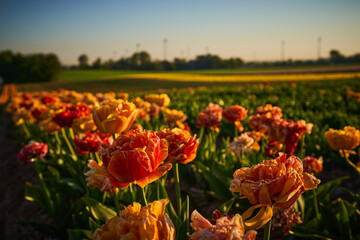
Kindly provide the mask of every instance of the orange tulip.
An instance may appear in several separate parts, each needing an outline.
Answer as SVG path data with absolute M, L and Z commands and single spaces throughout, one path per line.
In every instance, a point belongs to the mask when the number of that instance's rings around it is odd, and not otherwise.
M 171 130 L 167 129 L 162 130 L 158 135 L 161 139 L 165 139 L 168 143 L 169 148 L 168 153 L 168 161 L 186 164 L 194 160 L 195 159 L 199 142 L 196 138 L 197 135 L 191 136 L 189 131 L 180 129 L 179 128 L 175 128 Z
M 163 107 L 167 107 L 170 103 L 170 99 L 167 94 L 150 94 L 145 96 L 145 100 L 151 103 L 154 103 L 158 105 L 159 106 Z
M 235 171 L 233 180 L 230 189 L 233 192 L 238 192 L 250 201 L 251 204 L 260 204 L 261 206 L 272 205 L 277 208 L 285 209 L 291 206 L 305 190 L 316 188 L 320 181 L 312 175 L 303 172 L 303 165 L 301 160 L 295 156 L 286 157 L 286 154 L 284 154 L 273 160 L 266 160 L 250 168 L 242 168 Z
M 242 121 L 245 119 L 248 112 L 248 110 L 243 107 L 239 105 L 235 105 L 225 108 L 225 110 L 223 112 L 223 116 L 227 121 L 231 122 Z
M 304 172 L 306 172 L 312 174 L 317 174 L 321 172 L 322 172 L 323 168 L 323 158 L 321 157 L 317 158 L 309 156 L 308 156 L 303 159 L 302 160 L 304 168 Z
M 196 124 L 197 128 L 209 127 L 209 128 L 219 132 L 219 128 L 217 128 L 221 125 L 222 113 L 223 109 L 219 105 L 211 103 L 210 103 L 206 109 L 196 118 Z
M 143 188 L 148 184 L 158 179 L 171 169 L 172 165 L 171 163 L 166 163 L 162 165 L 168 154 L 168 148 L 166 140 L 158 137 L 154 131 L 148 131 L 130 130 L 117 138 L 112 145 L 102 144 L 100 152 L 103 162 L 111 176 L 111 180 L 112 184 L 118 187 L 123 188 L 127 187 L 132 182 L 137 184 Z
M 355 151 L 350 151 L 360 145 L 360 131 L 353 127 L 349 126 L 348 126 L 341 130 L 335 130 L 331 128 L 326 132 L 325 133 L 325 137 L 331 149 L 335 150 L 339 150 L 342 155 L 343 150 L 347 156 L 350 153 L 356 154 Z
M 259 107 L 256 112 L 252 115 L 250 116 L 249 121 L 250 128 L 256 131 L 259 131 L 265 133 L 267 132 L 273 122 L 279 120 L 282 116 L 282 112 L 280 108 L 275 106 L 274 108 L 271 104 L 267 104 L 263 107 Z
M 90 115 L 79 118 L 75 118 L 71 126 L 74 129 L 75 133 L 84 133 L 88 131 L 95 131 L 97 127 L 96 126 L 93 120 L 93 117 L 91 113 Z
M 213 224 L 202 216 L 195 209 L 191 215 L 191 221 L 190 225 L 195 232 L 189 236 L 191 240 L 227 240 L 255 240 L 257 232 L 252 230 L 245 233 L 245 227 L 242 218 L 239 214 L 236 214 L 232 217 L 226 216 L 222 216 L 216 219 Z
M 175 229 L 171 220 L 165 212 L 165 208 L 169 200 L 167 199 L 162 199 L 150 203 L 149 206 L 143 207 L 138 203 L 134 202 L 133 205 L 129 205 L 127 208 L 120 212 L 119 216 L 114 217 L 110 219 L 102 226 L 95 231 L 93 235 L 93 240 L 103 239 L 106 240 L 116 240 L 120 239 L 127 240 L 175 240 Z
M 118 188 L 114 187 L 110 182 L 110 176 L 105 166 L 100 161 L 99 165 L 96 161 L 92 160 L 89 160 L 88 166 L 90 170 L 84 174 L 87 176 L 86 180 L 88 186 L 92 186 L 106 192 L 111 193 L 116 193 L 118 192 Z
M 171 125 L 169 126 L 173 126 L 175 125 L 181 128 L 182 129 L 184 129 L 184 125 L 183 123 L 187 118 L 183 111 L 181 111 L 174 109 L 168 109 L 168 108 L 164 110 L 165 116 L 165 123 Z
M 99 107 L 95 107 L 93 110 L 93 118 L 96 125 L 101 132 L 106 133 L 120 133 L 129 129 L 134 121 L 137 115 L 137 110 L 134 104 L 118 99 L 120 100 L 107 100 L 101 103 Z

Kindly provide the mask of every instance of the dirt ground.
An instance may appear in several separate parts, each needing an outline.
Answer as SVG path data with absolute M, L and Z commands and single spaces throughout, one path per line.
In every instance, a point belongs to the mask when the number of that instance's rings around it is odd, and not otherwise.
M 20 150 L 20 146 L 17 145 L 14 139 L 14 133 L 10 125 L 11 117 L 5 112 L 0 109 L 0 190 L 1 194 L 0 201 L 0 239 L 5 240 L 24 239 L 46 239 L 36 232 L 26 227 L 19 224 L 20 220 L 36 221 L 41 222 L 46 221 L 46 217 L 36 205 L 24 199 L 24 189 L 26 181 L 36 184 L 37 179 L 35 171 L 31 165 L 22 166 L 18 161 L 15 154 Z

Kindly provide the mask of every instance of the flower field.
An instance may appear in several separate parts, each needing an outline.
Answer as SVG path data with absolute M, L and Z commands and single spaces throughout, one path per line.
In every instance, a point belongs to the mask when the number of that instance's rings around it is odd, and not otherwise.
M 304 82 L 297 79 L 284 83 L 268 83 L 209 87 L 191 87 L 169 90 L 161 90 L 151 93 L 129 92 L 101 92 L 93 93 L 64 90 L 29 92 L 17 92 L 12 88 L 10 101 L 2 108 L 10 114 L 16 133 L 17 142 L 23 147 L 17 155 L 20 165 L 30 165 L 36 170 L 39 184 L 26 183 L 25 199 L 39 206 L 51 221 L 41 222 L 22 221 L 22 224 L 54 239 L 193 239 L 360 239 L 360 201 L 360 82 L 358 78 L 346 79 L 333 75 L 340 80 L 330 81 L 325 77 L 319 81 Z M 242 76 L 227 76 L 234 79 Z

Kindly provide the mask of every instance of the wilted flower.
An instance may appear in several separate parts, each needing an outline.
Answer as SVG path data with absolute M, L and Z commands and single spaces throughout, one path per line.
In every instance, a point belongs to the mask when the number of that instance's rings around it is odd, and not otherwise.
M 265 133 L 267 132 L 273 122 L 279 120 L 282 116 L 282 112 L 280 108 L 275 106 L 274 108 L 271 104 L 266 104 L 264 107 L 260 106 L 254 114 L 250 116 L 249 120 L 250 128 L 256 131 L 259 131 Z
M 87 176 L 86 180 L 88 186 L 92 186 L 101 190 L 110 193 L 117 193 L 119 189 L 115 187 L 111 184 L 110 180 L 110 176 L 105 166 L 100 161 L 99 165 L 96 161 L 92 160 L 89 160 L 88 167 L 91 169 L 84 174 Z
M 291 207 L 287 209 L 281 210 L 275 208 L 271 224 L 272 228 L 273 229 L 282 227 L 285 236 L 287 236 L 292 226 L 294 226 L 297 224 L 302 223 L 301 217 L 300 216 L 300 212 L 295 212 L 294 206 L 291 206 Z
M 340 154 L 343 154 L 343 150 L 347 156 L 349 153 L 356 154 L 355 151 L 350 151 L 360 145 L 360 131 L 358 130 L 354 127 L 350 126 L 346 126 L 343 130 L 335 130 L 331 128 L 326 132 L 325 133 L 325 137 L 331 149 L 335 150 L 339 150 Z
M 102 144 L 100 152 L 103 162 L 112 178 L 111 181 L 115 186 L 122 188 L 126 187 L 132 182 L 137 184 L 143 188 L 148 184 L 162 177 L 172 167 L 171 163 L 166 163 L 162 165 L 168 154 L 168 148 L 166 140 L 158 137 L 154 131 L 149 131 L 129 130 L 129 131 L 118 137 L 110 147 L 110 145 Z
M 234 174 L 234 178 L 229 189 L 233 192 L 238 192 L 250 201 L 251 204 L 259 204 L 262 206 L 271 205 L 281 209 L 285 209 L 291 206 L 305 190 L 316 188 L 320 181 L 312 175 L 303 172 L 303 165 L 301 160 L 295 156 L 291 156 L 287 158 L 286 153 L 273 160 L 265 160 L 261 163 L 255 165 L 250 168 L 247 167 L 236 170 Z
M 249 136 L 248 133 L 243 133 L 238 137 L 234 138 L 233 143 L 232 141 L 229 145 L 229 152 L 234 153 L 238 156 L 241 156 L 242 153 L 247 154 L 251 153 L 254 149 L 254 147 L 257 148 L 258 144 L 256 145 L 255 139 Z
M 173 162 L 185 164 L 189 163 L 195 159 L 199 142 L 196 138 L 197 135 L 191 136 L 189 131 L 180 129 L 179 128 L 175 128 L 171 130 L 165 129 L 158 133 L 158 135 L 161 139 L 165 139 L 168 143 L 168 156 L 167 158 L 169 162 Z
M 103 239 L 110 240 L 116 240 L 120 239 L 125 240 L 175 240 L 175 228 L 171 220 L 165 212 L 165 208 L 169 200 L 167 199 L 163 199 L 152 202 L 147 206 L 141 208 L 140 204 L 135 202 L 122 211 L 121 211 L 119 215 L 110 219 L 103 225 L 94 232 L 93 240 Z
M 145 96 L 145 100 L 151 103 L 154 103 L 158 105 L 159 106 L 163 107 L 167 107 L 170 103 L 170 99 L 167 94 L 150 94 Z
M 35 158 L 40 158 L 45 157 L 48 151 L 48 147 L 47 144 L 34 141 L 30 141 L 27 145 L 25 145 L 17 155 L 17 157 L 21 164 L 24 165 L 28 164 L 33 161 L 34 161 Z
M 120 133 L 129 129 L 134 121 L 136 117 L 138 111 L 133 103 L 127 102 L 120 99 L 118 100 L 108 100 L 101 103 L 100 106 L 93 108 L 93 118 L 96 125 L 101 132 L 106 133 L 110 133 L 114 134 L 116 133 Z
M 93 120 L 93 117 L 91 113 L 90 115 L 79 118 L 74 119 L 72 125 L 70 126 L 74 129 L 75 133 L 84 133 L 88 131 L 95 131 L 97 127 L 96 126 Z
M 81 156 L 84 156 L 90 153 L 95 153 L 99 151 L 100 149 L 100 145 L 102 144 L 102 140 L 101 139 L 96 133 L 92 134 L 90 132 L 86 132 L 86 134 L 84 137 L 80 138 L 76 135 L 75 134 L 74 142 L 76 149 L 77 154 Z
M 206 109 L 196 118 L 196 125 L 198 128 L 209 127 L 210 129 L 214 129 L 215 131 L 219 131 L 219 128 L 217 128 L 221 125 L 222 113 L 223 109 L 218 105 L 216 104 L 210 103 Z
M 195 232 L 189 236 L 191 240 L 255 240 L 257 232 L 252 230 L 245 232 L 245 227 L 241 216 L 238 213 L 231 217 L 227 216 L 222 216 L 216 219 L 213 224 L 202 216 L 201 214 L 194 210 L 191 215 L 191 221 L 190 225 Z
M 323 168 L 323 158 L 321 157 L 317 158 L 309 156 L 308 156 L 303 159 L 302 160 L 304 169 L 304 173 L 305 172 L 312 174 L 317 174 L 321 172 L 322 172 Z

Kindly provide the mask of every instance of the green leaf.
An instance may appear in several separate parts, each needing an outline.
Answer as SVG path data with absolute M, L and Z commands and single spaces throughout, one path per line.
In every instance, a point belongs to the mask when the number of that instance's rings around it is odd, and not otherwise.
M 339 229 L 339 225 L 338 220 L 333 212 L 329 206 L 326 206 L 321 204 L 319 205 L 321 216 L 321 222 L 323 227 L 331 234 L 337 236 L 339 236 L 340 232 Z
M 317 189 L 317 194 L 318 200 L 328 200 L 329 196 L 329 193 L 335 188 L 339 185 L 345 180 L 346 180 L 350 178 L 348 176 L 344 176 L 331 181 L 324 183 L 326 184 L 321 184 Z
M 203 164 L 199 163 L 199 167 L 202 171 L 202 174 L 209 185 L 210 189 L 214 192 L 214 197 L 215 197 L 220 200 L 225 201 L 230 200 L 228 199 L 232 198 L 232 195 L 229 189 L 229 186 L 224 184 L 221 179 L 217 178 L 216 176 L 212 175 L 210 171 L 206 169 L 206 168 Z
M 107 220 L 111 218 L 116 216 L 116 212 L 113 210 L 107 207 L 96 200 L 92 198 L 88 197 L 83 197 L 83 200 L 85 203 L 89 208 L 95 220 L 99 221 L 103 223 Z
M 157 193 L 158 199 L 169 199 L 167 192 L 165 188 L 161 183 L 160 181 L 157 181 Z M 173 222 L 176 221 L 177 221 L 178 217 L 176 212 L 173 206 L 171 201 L 169 201 L 169 203 L 166 207 L 166 211 Z
M 101 225 L 97 223 L 91 218 L 89 218 L 89 225 L 91 230 L 94 231 L 98 228 L 102 227 L 101 226 Z
M 234 197 L 232 198 L 226 202 L 222 204 L 222 205 L 218 207 L 218 210 L 223 213 L 228 213 L 231 208 L 233 205 L 235 201 L 235 198 Z
M 92 239 L 93 232 L 89 231 L 90 230 L 80 229 L 68 229 L 67 232 L 68 232 L 68 236 L 70 240 L 80 240 L 87 239 L 85 240 Z
M 339 223 L 340 234 L 341 238 L 346 239 L 352 239 L 349 216 L 348 217 L 348 212 L 345 205 L 343 200 L 342 199 L 338 199 L 337 206 L 338 204 L 339 216 L 339 220 L 338 225 Z
M 348 193 L 354 200 L 355 202 L 356 200 L 357 205 L 360 206 L 360 194 L 357 194 L 348 189 L 344 188 L 340 188 L 345 192 Z

